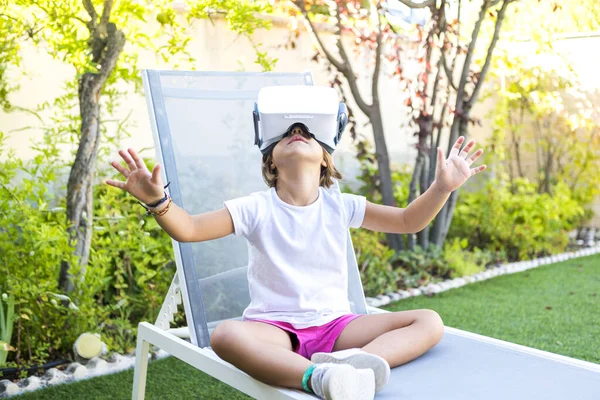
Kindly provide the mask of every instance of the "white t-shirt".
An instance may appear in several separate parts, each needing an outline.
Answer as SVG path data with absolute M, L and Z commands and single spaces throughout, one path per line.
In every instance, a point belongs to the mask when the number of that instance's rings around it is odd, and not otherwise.
M 242 236 L 247 239 L 249 253 L 248 280 L 251 302 L 244 312 L 243 319 L 261 319 L 288 322 L 298 329 L 322 325 L 350 312 L 348 296 L 347 236 L 349 227 L 358 228 L 363 222 L 366 206 L 366 197 L 341 192 L 337 189 L 325 189 L 320 186 L 318 200 L 307 206 L 293 206 L 282 201 L 274 188 L 225 202 L 233 221 L 236 236 Z

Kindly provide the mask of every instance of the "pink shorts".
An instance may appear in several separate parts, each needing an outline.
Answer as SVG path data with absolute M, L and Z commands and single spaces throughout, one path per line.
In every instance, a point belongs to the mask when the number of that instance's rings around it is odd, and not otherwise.
M 292 341 L 293 351 L 310 360 L 313 354 L 319 352 L 331 352 L 337 339 L 347 325 L 362 314 L 346 314 L 324 325 L 300 329 L 296 329 L 290 324 L 286 322 L 263 320 L 249 320 L 247 321 L 261 322 L 276 326 L 289 333 Z

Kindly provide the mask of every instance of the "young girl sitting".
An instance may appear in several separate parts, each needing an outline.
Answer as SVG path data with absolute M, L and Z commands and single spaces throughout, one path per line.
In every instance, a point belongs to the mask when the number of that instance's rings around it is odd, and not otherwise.
M 435 180 L 429 189 L 405 208 L 373 204 L 363 197 L 329 189 L 342 176 L 333 163 L 331 154 L 343 130 L 343 125 L 334 142 L 319 139 L 307 125 L 311 118 L 302 119 L 293 108 L 286 116 L 286 129 L 269 144 L 257 137 L 257 142 L 263 153 L 262 172 L 269 189 L 225 202 L 223 209 L 191 216 L 164 193 L 158 163 L 150 173 L 138 154 L 132 149 L 118 151 L 127 167 L 114 160 L 111 165 L 125 177 L 125 182 L 107 179 L 107 184 L 125 190 L 145 204 L 162 228 L 174 239 L 181 242 L 202 242 L 233 234 L 245 237 L 249 244 L 248 282 L 251 302 L 244 312 L 242 321 L 226 321 L 217 326 L 211 336 L 211 347 L 223 359 L 260 381 L 277 386 L 302 389 L 323 399 L 364 400 L 373 398 L 389 379 L 390 369 L 419 357 L 439 342 L 444 330 L 441 318 L 433 310 L 417 310 L 369 315 L 351 314 L 347 294 L 347 232 L 349 227 L 389 233 L 415 233 L 426 227 L 438 213 L 450 195 L 470 177 L 484 170 L 486 166 L 470 167 L 484 151 L 480 149 L 469 155 L 475 144 L 471 139 L 461 151 L 463 136 L 456 141 L 447 159 L 438 147 Z M 282 97 L 277 103 L 286 103 Z

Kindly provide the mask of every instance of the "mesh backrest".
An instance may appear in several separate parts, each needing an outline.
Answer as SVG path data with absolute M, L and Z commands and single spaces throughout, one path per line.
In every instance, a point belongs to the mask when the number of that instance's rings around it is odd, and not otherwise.
M 169 189 L 174 201 L 192 215 L 222 208 L 225 200 L 245 196 L 253 192 L 268 189 L 261 176 L 261 155 L 254 143 L 254 132 L 252 116 L 253 106 L 260 88 L 269 85 L 312 85 L 311 73 L 252 73 L 232 72 L 224 73 L 145 70 L 144 75 L 145 88 L 155 139 L 157 161 L 164 165 L 165 179 L 171 182 Z M 187 319 L 193 343 L 205 348 L 209 342 L 209 328 L 222 320 L 240 317 L 249 303 L 247 276 L 248 251 L 245 239 L 230 235 L 222 239 L 200 243 L 181 243 L 173 242 Z M 364 298 L 356 269 L 353 251 L 349 251 L 351 269 L 350 284 L 358 287 L 350 298 L 355 312 L 364 312 Z

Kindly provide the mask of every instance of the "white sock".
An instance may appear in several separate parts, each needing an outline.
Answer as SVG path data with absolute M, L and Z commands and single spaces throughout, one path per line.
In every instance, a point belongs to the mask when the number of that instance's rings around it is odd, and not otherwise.
M 316 368 L 313 371 L 311 377 L 311 383 L 312 389 L 316 396 L 322 399 L 326 398 L 325 397 L 323 391 L 323 377 L 328 368 L 335 366 L 335 364 L 329 363 L 325 363 L 321 364 L 318 364 Z

